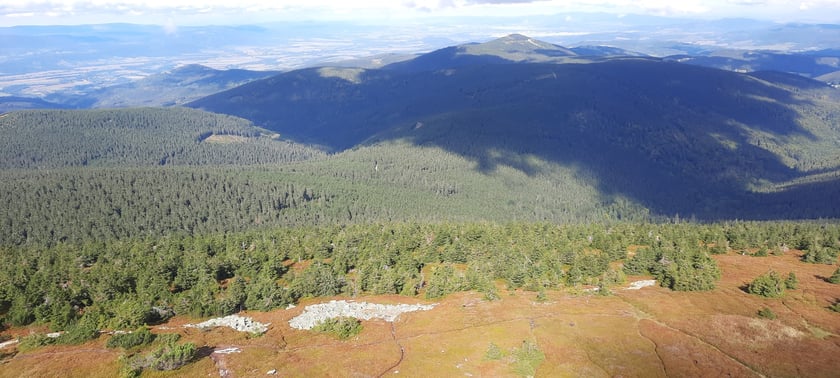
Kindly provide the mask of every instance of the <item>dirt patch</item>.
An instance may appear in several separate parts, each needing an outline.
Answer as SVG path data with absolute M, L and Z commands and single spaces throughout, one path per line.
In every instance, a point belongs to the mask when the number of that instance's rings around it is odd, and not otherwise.
M 210 143 L 222 144 L 243 143 L 250 141 L 252 138 L 234 135 L 214 134 L 203 140 L 203 142 Z

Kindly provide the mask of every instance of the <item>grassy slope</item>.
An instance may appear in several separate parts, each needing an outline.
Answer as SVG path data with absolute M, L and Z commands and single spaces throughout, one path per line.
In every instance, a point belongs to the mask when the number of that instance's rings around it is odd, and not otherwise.
M 685 376 L 731 374 L 738 376 L 833 376 L 840 365 L 833 356 L 837 355 L 838 315 L 824 308 L 836 298 L 836 287 L 820 279 L 832 273 L 834 266 L 800 263 L 798 251 L 791 251 L 783 256 L 753 257 L 732 253 L 715 257 L 724 273 L 718 288 L 710 292 L 680 293 L 657 287 L 648 287 L 638 291 L 615 290 L 613 296 L 603 297 L 573 291 L 549 291 L 546 303 L 535 302 L 536 292 L 508 291 L 500 286 L 501 300 L 486 302 L 476 293 L 459 293 L 443 298 L 432 311 L 403 314 L 393 326 L 381 321 L 364 321 L 362 334 L 343 342 L 326 335 L 291 329 L 286 321 L 301 313 L 306 304 L 319 303 L 327 299 L 309 300 L 294 309 L 246 313 L 258 321 L 272 323 L 267 334 L 256 339 L 224 328 L 200 333 L 178 327 L 189 319 L 177 318 L 154 330 L 158 333 L 182 333 L 184 340 L 207 346 L 207 352 L 191 365 L 173 373 L 178 376 L 216 374 L 222 365 L 236 376 L 259 376 L 272 369 L 289 376 L 385 374 L 451 376 L 457 375 L 516 376 L 522 373 L 515 351 L 525 340 L 534 341 L 546 360 L 535 365 L 537 376 L 585 375 L 590 376 Z M 114 375 L 118 354 L 104 348 L 105 335 L 98 340 L 76 347 L 48 347 L 16 356 L 0 369 L 0 376 L 38 375 L 58 371 L 74 376 Z M 744 293 L 741 286 L 770 269 L 785 273 L 792 270 L 800 279 L 800 286 L 780 299 L 768 299 Z M 393 296 L 355 298 L 378 303 L 415 303 L 420 300 Z M 210 350 L 234 346 L 243 352 L 215 357 L 216 363 L 208 355 Z M 759 319 L 755 312 L 769 306 L 779 317 L 775 320 Z M 502 351 L 502 359 L 488 360 L 485 353 L 492 342 Z

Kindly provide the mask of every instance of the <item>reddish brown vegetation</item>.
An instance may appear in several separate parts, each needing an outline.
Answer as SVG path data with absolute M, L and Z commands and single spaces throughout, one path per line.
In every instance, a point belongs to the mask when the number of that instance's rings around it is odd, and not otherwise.
M 734 254 L 715 256 L 724 275 L 716 289 L 709 292 L 674 292 L 655 286 L 632 291 L 613 289 L 614 295 L 606 297 L 549 291 L 546 303 L 536 302 L 536 293 L 500 290 L 501 300 L 486 302 L 479 293 L 460 293 L 447 296 L 433 310 L 404 314 L 393 324 L 382 321 L 364 321 L 362 333 L 344 342 L 326 335 L 291 329 L 287 321 L 302 312 L 306 304 L 318 303 L 327 299 L 307 300 L 295 309 L 244 314 L 271 325 L 266 335 L 255 337 L 227 329 L 201 330 L 179 328 L 187 320 L 176 318 L 155 333 L 180 332 L 184 339 L 208 349 L 234 345 L 243 351 L 223 356 L 225 367 L 233 377 L 262 376 L 275 368 L 280 376 L 374 376 L 398 371 L 401 376 L 516 376 L 512 351 L 526 340 L 535 341 L 546 358 L 537 368 L 538 376 L 816 376 L 836 376 L 839 369 L 840 315 L 825 308 L 840 296 L 840 288 L 823 280 L 834 272 L 835 266 L 800 263 L 798 252 L 792 251 L 783 256 L 753 257 Z M 104 348 L 105 337 L 78 347 L 49 347 L 15 356 L 0 366 L 0 376 L 113 376 L 119 370 L 118 352 Z M 801 282 L 798 289 L 788 290 L 783 298 L 769 299 L 747 294 L 741 287 L 769 269 L 784 273 L 795 272 Z M 219 375 L 213 360 L 206 356 L 174 374 L 193 376 Z M 364 299 L 376 303 L 417 303 L 422 299 L 393 296 L 378 296 Z M 776 320 L 760 319 L 755 312 L 766 306 L 779 316 Z M 491 342 L 504 352 L 501 359 L 484 358 Z

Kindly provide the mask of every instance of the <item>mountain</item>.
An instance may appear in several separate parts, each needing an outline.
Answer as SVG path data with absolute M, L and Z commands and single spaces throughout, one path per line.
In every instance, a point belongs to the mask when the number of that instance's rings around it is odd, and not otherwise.
M 227 89 L 258 79 L 275 75 L 279 72 L 265 71 L 254 71 L 237 69 L 219 70 L 196 64 L 190 64 L 181 66 L 170 71 L 154 74 L 132 82 L 107 87 L 89 92 L 80 98 L 57 95 L 51 97 L 83 107 L 100 108 L 162 106 L 179 105 Z
M 632 51 L 617 47 L 597 45 L 581 45 L 569 49 L 577 55 L 582 56 L 612 56 L 610 57 L 621 56 L 626 57 L 633 56 L 644 57 L 648 55 L 641 53 Z
M 423 71 L 452 68 L 456 67 L 485 64 L 536 62 L 561 62 L 566 58 L 576 56 L 575 52 L 560 46 L 530 38 L 520 34 L 513 34 L 483 43 L 472 43 L 444 48 L 422 55 L 410 60 L 389 64 L 383 68 L 396 71 Z
M 605 195 L 621 195 L 657 214 L 689 214 L 704 219 L 734 218 L 837 217 L 840 213 L 838 207 L 817 205 L 837 194 L 840 145 L 837 127 L 838 93 L 823 83 L 783 73 L 749 75 L 650 58 L 628 57 L 585 59 L 572 57 L 574 63 L 517 63 L 494 54 L 457 54 L 464 46 L 436 51 L 380 70 L 323 67 L 293 71 L 255 82 L 193 102 L 189 106 L 242 117 L 291 139 L 340 151 L 362 144 L 372 145 L 400 140 L 419 146 L 441 148 L 472 160 L 477 171 L 489 174 L 507 165 L 537 178 L 545 169 L 541 164 L 531 164 L 531 158 L 562 167 L 574 167 Z M 512 40 L 517 45 L 545 46 L 518 35 L 493 42 L 496 47 Z M 472 51 L 488 50 L 477 44 Z M 796 197 L 807 192 L 810 198 Z
M 38 98 L 34 98 L 15 96 L 0 96 L 0 113 L 2 113 L 16 110 L 35 109 L 58 109 L 65 108 L 65 105 L 54 103 Z
M 663 59 L 727 70 L 743 72 L 764 71 L 778 71 L 792 73 L 811 78 L 817 78 L 840 69 L 840 53 L 835 50 L 826 50 L 801 52 L 762 51 L 725 49 L 700 52 L 692 54 L 671 55 Z
M 61 169 L 79 167 L 140 167 L 174 165 L 190 166 L 235 164 L 246 165 L 286 162 L 304 160 L 322 154 L 315 150 L 279 140 L 279 135 L 256 127 L 244 119 L 184 108 L 136 108 L 131 109 L 83 110 L 31 110 L 6 113 L 0 119 L 0 129 L 4 134 L 0 144 L 0 169 Z

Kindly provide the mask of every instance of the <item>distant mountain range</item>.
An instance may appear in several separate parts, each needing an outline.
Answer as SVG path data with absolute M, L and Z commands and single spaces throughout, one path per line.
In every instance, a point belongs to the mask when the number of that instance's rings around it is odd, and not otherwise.
M 833 77 L 840 75 L 840 50 L 823 50 L 794 53 L 773 51 L 729 50 L 717 50 L 693 54 L 676 55 L 665 57 L 665 60 L 669 60 L 739 72 L 770 71 L 776 71 L 792 73 L 826 82 L 831 82 Z
M 15 96 L 0 96 L 0 113 L 18 110 L 37 109 L 60 109 L 68 107 L 65 105 L 49 102 L 39 98 L 35 98 Z
M 167 106 L 180 105 L 226 89 L 230 89 L 254 80 L 275 75 L 279 72 L 265 71 L 254 71 L 237 69 L 219 70 L 196 64 L 182 66 L 166 72 L 151 75 L 128 83 L 116 85 L 90 91 L 82 96 L 54 95 L 48 97 L 53 101 L 77 108 L 113 108 L 155 106 Z
M 565 166 L 575 166 L 594 178 L 601 192 L 625 194 L 656 212 L 692 214 L 705 218 L 730 217 L 778 217 L 791 207 L 812 208 L 815 197 L 827 201 L 838 193 L 838 174 L 840 167 L 840 137 L 835 121 L 840 113 L 839 94 L 824 83 L 785 73 L 740 73 L 685 64 L 649 57 L 582 56 L 571 50 L 516 34 L 485 43 L 449 47 L 377 69 L 319 67 L 287 72 L 197 100 L 187 106 L 243 117 L 293 140 L 318 145 L 334 151 L 401 140 L 420 146 L 436 146 L 474 160 L 477 170 L 489 173 L 501 166 L 512 166 L 534 176 L 541 172 L 528 164 L 527 155 Z M 840 215 L 836 206 L 819 210 L 820 216 Z M 793 194 L 819 192 L 805 201 Z
M 569 48 L 516 34 L 486 42 L 457 45 L 410 57 L 391 55 L 362 67 L 316 67 L 280 73 L 215 70 L 194 64 L 100 92 L 89 105 L 173 104 L 244 81 L 252 81 L 193 101 L 185 106 L 245 118 L 251 123 L 182 108 L 11 113 L 0 115 L 8 133 L 4 150 L 10 170 L 31 170 L 35 178 L 43 168 L 60 169 L 52 176 L 87 177 L 92 166 L 122 172 L 125 168 L 155 171 L 162 166 L 194 166 L 214 170 L 217 164 L 236 167 L 256 178 L 307 188 L 296 206 L 253 203 L 241 224 L 306 224 L 310 222 L 366 222 L 384 220 L 511 220 L 586 221 L 608 219 L 656 219 L 679 216 L 703 220 L 840 218 L 840 91 L 806 76 L 776 71 L 740 72 L 648 56 L 615 48 L 592 46 Z M 9 108 L 63 106 L 36 99 L 8 98 Z M 23 191 L 35 190 L 39 180 L 9 182 Z M 182 125 L 175 138 L 159 134 L 174 124 Z M 812 68 L 832 65 L 823 53 Z M 186 207 L 181 203 L 157 203 L 158 207 Z M 772 55 L 755 61 L 776 62 Z M 42 145 L 58 146 L 45 153 Z M 277 144 L 282 139 L 300 144 Z M 198 222 L 187 217 L 176 222 Z M 26 207 L 15 211 L 34 214 Z M 146 218 L 135 219 L 139 228 Z M 737 53 L 744 60 L 752 55 Z

